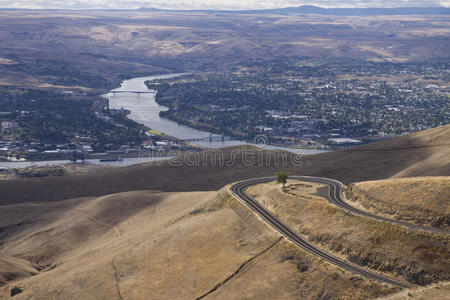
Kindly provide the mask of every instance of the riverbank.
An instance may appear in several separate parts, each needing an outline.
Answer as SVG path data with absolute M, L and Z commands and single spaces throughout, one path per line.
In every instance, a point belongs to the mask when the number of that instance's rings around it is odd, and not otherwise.
M 169 158 L 166 156 L 160 156 L 140 155 L 142 156 L 130 157 L 126 157 L 121 160 L 113 161 L 102 161 L 99 158 L 95 159 L 89 159 L 73 161 L 69 160 L 56 160 L 34 161 L 3 162 L 0 162 L 0 169 L 15 169 L 31 167 L 36 167 L 53 166 L 73 164 L 81 164 L 103 166 L 126 166 L 138 164 L 155 161 L 163 160 L 167 160 Z
M 326 151 L 312 149 L 294 148 L 289 148 L 278 145 L 274 146 L 266 145 L 257 145 L 241 140 L 209 141 L 210 132 L 196 129 L 162 117 L 161 118 L 160 113 L 168 110 L 168 108 L 157 103 L 155 97 L 154 93 L 150 93 L 145 83 L 147 81 L 152 80 L 173 78 L 179 76 L 185 75 L 185 73 L 179 74 L 168 74 L 164 75 L 133 78 L 122 82 L 119 88 L 114 89 L 102 96 L 108 99 L 109 107 L 120 111 L 122 108 L 130 113 L 126 117 L 146 127 L 161 133 L 163 135 L 156 136 L 149 132 L 149 143 L 148 148 L 134 149 L 132 153 L 123 153 L 118 151 L 107 155 L 101 154 L 96 154 L 83 161 L 86 163 L 98 165 L 105 165 L 123 166 L 151 161 L 150 155 L 146 154 L 146 160 L 142 160 L 141 151 L 148 152 L 146 149 L 153 149 L 159 156 L 159 152 L 165 146 L 157 146 L 157 141 L 161 145 L 165 143 L 170 146 L 172 142 L 178 144 L 177 148 L 166 147 L 166 150 L 191 150 L 214 149 L 242 145 L 249 145 L 262 146 L 266 149 L 271 150 L 284 150 L 304 155 L 321 153 Z M 24 161 L 13 162 L 9 161 L 0 161 L 0 168 L 23 168 L 33 166 L 51 166 L 61 164 L 70 164 L 72 161 L 58 153 L 50 154 L 42 160 Z M 124 161 L 112 162 L 101 162 L 100 158 L 110 158 L 119 156 L 123 157 Z M 181 140 L 198 140 L 196 141 L 182 143 Z M 121 91 L 124 93 L 112 93 L 112 91 Z M 198 139 L 204 139 L 199 142 Z
M 155 95 L 147 92 L 154 90 L 149 90 L 145 84 L 145 81 L 151 81 L 161 79 L 167 79 L 185 75 L 185 73 L 171 74 L 157 76 L 139 77 L 123 81 L 120 87 L 102 96 L 108 99 L 110 109 L 124 109 L 130 111 L 127 117 L 136 122 L 144 125 L 147 127 L 180 140 L 189 139 L 194 139 L 203 138 L 209 136 L 209 132 L 198 130 L 161 117 L 160 113 L 169 109 L 159 104 L 155 101 Z M 114 91 L 123 93 L 113 94 Z M 134 92 L 146 92 L 140 94 Z
M 188 145 L 212 149 L 241 145 L 249 145 L 262 146 L 243 140 L 208 141 L 211 131 L 205 131 L 211 129 L 206 127 L 196 128 L 190 123 L 179 120 L 173 120 L 163 117 L 164 113 L 168 111 L 168 107 L 162 105 L 157 102 L 158 93 L 143 94 L 137 95 L 130 93 L 122 93 L 114 95 L 109 93 L 103 96 L 108 97 L 110 107 L 116 109 L 125 109 L 130 111 L 129 118 L 152 129 L 173 137 L 179 140 L 186 140 L 203 139 L 203 141 L 191 141 Z M 113 91 L 139 91 L 144 92 L 153 91 L 157 92 L 157 90 L 149 89 L 150 82 L 157 80 L 174 78 L 187 74 L 184 73 L 180 74 L 170 74 L 162 76 L 155 76 L 132 78 L 123 82 L 120 87 Z M 299 148 L 291 148 L 279 146 L 264 146 L 271 150 L 284 150 L 304 155 L 325 152 L 324 150 Z

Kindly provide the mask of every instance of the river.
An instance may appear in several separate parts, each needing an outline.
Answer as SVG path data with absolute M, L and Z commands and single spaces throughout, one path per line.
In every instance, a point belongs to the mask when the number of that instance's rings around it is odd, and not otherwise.
M 123 108 L 130 111 L 129 118 L 148 127 L 179 139 L 191 139 L 208 137 L 210 133 L 179 124 L 176 122 L 159 116 L 160 111 L 168 111 L 167 107 L 159 105 L 155 100 L 155 94 L 145 94 L 123 93 L 114 94 L 110 92 L 104 96 L 109 99 L 109 104 L 110 108 L 118 109 Z M 170 74 L 168 75 L 153 76 L 133 78 L 122 82 L 121 86 L 113 91 L 149 91 L 144 81 L 152 80 L 173 78 L 180 76 L 185 74 Z M 244 141 L 232 140 L 234 141 L 211 141 L 195 142 L 195 144 L 208 148 L 220 148 L 239 145 L 250 144 Z M 289 148 L 265 145 L 264 148 L 272 150 L 277 149 L 281 149 L 293 152 L 299 154 L 314 154 L 326 152 L 322 150 Z
M 130 111 L 129 118 L 150 128 L 174 137 L 181 139 L 195 139 L 208 137 L 210 133 L 179 124 L 176 122 L 159 116 L 159 112 L 168 110 L 169 109 L 156 103 L 154 93 L 139 94 L 133 93 L 119 93 L 115 94 L 110 92 L 102 96 L 108 98 L 110 108 L 115 109 L 123 108 Z M 185 74 L 170 74 L 164 75 L 133 78 L 122 82 L 120 87 L 111 91 L 133 91 L 150 92 L 145 83 L 145 81 L 150 80 L 174 78 Z M 59 165 L 71 162 L 67 160 L 51 160 L 49 161 L 2 162 L 0 162 L 0 168 L 19 168 L 33 166 Z M 155 158 L 148 157 L 144 158 L 125 158 L 121 161 L 113 162 L 102 162 L 97 159 L 88 159 L 84 161 L 91 164 L 101 165 L 124 166 L 141 163 L 164 158 Z M 229 141 L 211 141 L 195 142 L 195 144 L 208 148 L 221 148 L 231 146 L 250 144 L 248 142 L 235 140 Z M 321 153 L 326 151 L 322 150 L 306 149 L 302 149 L 264 145 L 263 148 L 270 150 L 281 149 L 304 155 Z
M 109 99 L 109 107 L 115 109 L 123 108 L 132 112 L 127 116 L 131 119 L 148 127 L 179 139 L 190 139 L 206 137 L 210 134 L 208 132 L 202 131 L 186 126 L 177 123 L 168 119 L 159 117 L 159 113 L 162 111 L 168 111 L 167 107 L 159 105 L 155 100 L 155 94 L 149 94 L 122 93 L 114 94 L 111 92 L 103 96 Z M 141 91 L 148 92 L 149 90 L 145 84 L 145 81 L 149 80 L 173 78 L 184 74 L 172 74 L 168 75 L 143 77 L 135 78 L 123 81 L 120 87 L 113 91 Z

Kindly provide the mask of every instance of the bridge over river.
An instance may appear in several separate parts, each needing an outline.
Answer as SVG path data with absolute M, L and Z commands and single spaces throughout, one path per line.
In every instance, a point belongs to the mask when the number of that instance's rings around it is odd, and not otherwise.
M 147 91 L 140 91 L 124 90 L 111 90 L 110 93 L 112 93 L 114 95 L 120 93 L 134 93 L 138 95 L 143 94 L 156 94 L 156 91 L 151 90 Z
M 181 141 L 188 142 L 193 142 L 208 141 L 210 142 L 215 141 L 231 141 L 232 139 L 233 138 L 223 135 L 225 134 L 220 135 L 216 135 L 210 134 L 210 135 L 206 137 L 202 137 L 186 139 L 181 139 Z

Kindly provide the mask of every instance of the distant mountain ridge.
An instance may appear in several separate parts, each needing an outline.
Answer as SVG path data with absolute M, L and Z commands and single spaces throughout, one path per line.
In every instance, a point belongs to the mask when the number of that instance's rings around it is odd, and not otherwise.
M 174 11 L 179 12 L 194 11 L 199 12 L 222 13 L 256 14 L 266 13 L 289 14 L 314 14 L 331 15 L 354 16 L 388 15 L 450 15 L 450 8 L 442 7 L 408 7 L 386 8 L 325 8 L 308 5 L 303 6 L 272 9 L 250 10 L 167 10 L 148 7 L 142 7 L 137 10 L 140 11 Z
M 336 15 L 421 15 L 444 14 L 450 14 L 450 8 L 442 7 L 408 7 L 386 8 L 324 8 L 313 6 L 301 6 L 297 7 L 281 9 L 281 11 L 296 13 L 309 13 L 313 14 Z
M 130 11 L 153 12 L 163 11 L 164 12 L 194 12 L 215 13 L 238 14 L 311 14 L 330 15 L 353 16 L 365 16 L 388 15 L 450 15 L 450 8 L 444 7 L 407 7 L 385 8 L 326 8 L 309 5 L 305 5 L 304 6 L 268 9 L 240 10 L 210 10 L 206 9 L 180 10 L 162 9 L 151 7 L 143 7 L 136 9 L 97 9 L 38 9 L 16 8 L 0 8 L 0 11 L 19 11 L 21 10 L 32 11 L 36 10 L 41 11 L 63 11 L 67 10 L 71 11 L 75 11 L 79 10 L 84 11 Z

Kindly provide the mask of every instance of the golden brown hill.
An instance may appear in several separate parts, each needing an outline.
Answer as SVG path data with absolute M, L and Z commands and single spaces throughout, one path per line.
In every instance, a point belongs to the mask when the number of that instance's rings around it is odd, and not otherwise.
M 370 181 L 351 184 L 346 192 L 346 197 L 364 209 L 371 211 L 377 214 L 382 214 L 387 217 L 422 225 L 448 229 L 450 225 L 450 177 L 424 177 L 404 178 Z
M 445 283 L 436 284 L 425 287 L 422 287 L 411 289 L 397 293 L 398 294 L 391 295 L 384 297 L 379 298 L 378 300 L 403 300 L 407 299 L 424 300 L 431 300 L 429 299 L 438 300 L 447 300 L 450 293 L 450 281 Z
M 0 45 L 0 63 L 12 64 L 21 58 L 46 58 L 63 61 L 72 60 L 88 71 L 113 73 L 154 72 L 159 75 L 164 67 L 177 69 L 184 66 L 188 68 L 194 61 L 196 66 L 215 65 L 220 69 L 233 67 L 234 63 L 251 59 L 266 60 L 276 57 L 315 57 L 324 59 L 339 58 L 398 62 L 443 59 L 448 59 L 446 38 L 449 34 L 449 22 L 447 16 L 398 16 L 322 16 L 315 14 L 283 14 L 262 12 L 251 14 L 233 13 L 133 11 L 124 15 L 123 11 L 84 11 L 4 11 L 0 12 L 0 30 L 3 40 L 14 40 L 14 46 L 4 43 Z M 58 42 L 64 44 L 64 51 L 53 45 Z
M 423 285 L 450 279 L 450 269 L 448 245 L 450 241 L 450 236 L 444 233 L 437 234 L 411 230 L 392 224 L 348 213 L 321 197 L 310 195 L 319 194 L 324 190 L 328 193 L 325 185 L 294 180 L 288 180 L 285 192 L 275 181 L 250 187 L 247 191 L 266 208 L 281 219 L 294 230 L 326 250 L 357 264 L 378 271 L 385 272 L 416 284 Z
M 289 171 L 291 174 L 321 176 L 337 179 L 346 183 L 395 177 L 450 175 L 450 125 L 436 128 L 409 135 L 338 151 L 302 157 L 302 165 L 295 167 L 284 167 L 282 158 L 274 159 L 274 152 L 247 146 L 222 149 L 212 152 L 223 158 L 213 160 L 211 151 L 202 152 L 197 155 L 189 154 L 185 157 L 180 157 L 175 163 L 164 162 L 159 165 L 152 163 L 108 170 L 86 175 L 22 180 L 0 181 L 0 205 L 4 204 L 31 201 L 51 201 L 90 196 L 97 196 L 134 190 L 188 191 L 205 190 L 217 190 L 229 183 L 242 179 L 260 176 L 271 176 L 280 169 Z M 292 154 L 285 154 L 290 156 L 288 162 L 294 160 Z
M 165 193 L 150 191 L 136 191 L 91 198 L 82 198 L 46 203 L 23 203 L 5 206 L 0 211 L 0 226 L 2 230 L 0 253 L 10 263 L 21 264 L 28 273 L 10 279 L 0 287 L 0 298 L 8 298 L 12 288 L 17 287 L 23 291 L 13 299 L 193 299 L 206 295 L 211 299 L 315 299 L 319 298 L 336 299 L 366 299 L 394 292 L 396 289 L 364 279 L 336 268 L 308 255 L 280 237 L 278 233 L 271 230 L 242 204 L 230 196 L 226 190 L 215 192 Z M 3 264 L 0 259 L 0 274 L 4 273 Z
M 11 281 L 18 280 L 35 275 L 39 272 L 29 261 L 22 259 L 9 256 L 0 256 L 0 287 L 5 285 Z

